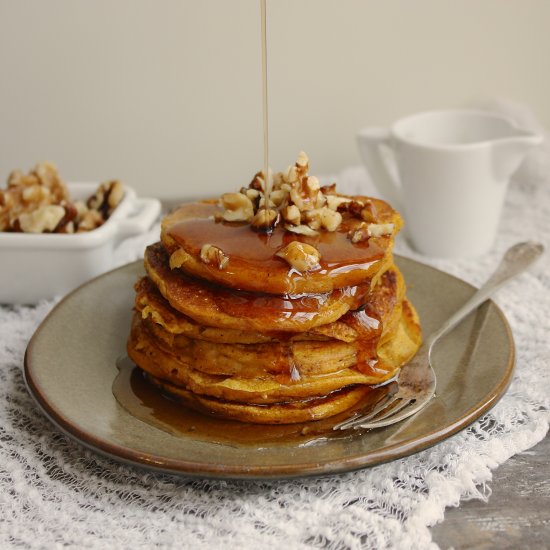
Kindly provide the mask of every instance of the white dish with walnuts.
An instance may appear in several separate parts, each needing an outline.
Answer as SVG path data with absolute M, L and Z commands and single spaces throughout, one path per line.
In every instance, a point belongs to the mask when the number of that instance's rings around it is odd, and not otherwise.
M 111 269 L 114 264 L 114 250 L 125 238 L 147 232 L 159 216 L 160 204 L 157 199 L 137 197 L 133 189 L 115 180 L 99 183 L 62 183 L 53 166 L 43 163 L 26 175 L 14 171 L 8 179 L 8 186 L 0 191 L 0 304 L 29 304 L 63 295 L 93 277 Z

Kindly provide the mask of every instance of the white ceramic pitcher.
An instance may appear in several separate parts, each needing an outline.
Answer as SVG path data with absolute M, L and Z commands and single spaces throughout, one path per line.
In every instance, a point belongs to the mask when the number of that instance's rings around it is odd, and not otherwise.
M 367 128 L 359 132 L 358 139 L 360 153 L 375 184 L 392 205 L 403 214 L 406 224 L 406 234 L 414 247 L 423 254 L 438 257 L 455 257 L 480 255 L 489 250 L 494 241 L 509 179 L 529 149 L 543 141 L 542 136 L 520 130 L 505 117 L 485 111 L 465 110 L 440 110 L 412 115 L 396 122 L 389 130 L 378 128 Z

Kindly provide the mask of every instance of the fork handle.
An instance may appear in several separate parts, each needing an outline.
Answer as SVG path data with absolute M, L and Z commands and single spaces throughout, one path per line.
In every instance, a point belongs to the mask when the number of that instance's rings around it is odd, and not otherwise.
M 452 329 L 470 313 L 485 301 L 497 290 L 507 282 L 521 273 L 531 265 L 541 256 L 544 251 L 544 245 L 531 241 L 516 244 L 508 249 L 494 273 L 481 288 L 478 289 L 464 305 L 449 318 L 440 328 L 430 335 L 427 342 L 428 355 L 431 351 L 431 348 L 439 338 L 446 334 Z

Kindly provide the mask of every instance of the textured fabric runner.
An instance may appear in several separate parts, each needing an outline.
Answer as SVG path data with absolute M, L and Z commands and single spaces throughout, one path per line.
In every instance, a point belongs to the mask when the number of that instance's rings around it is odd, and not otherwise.
M 491 470 L 515 454 L 533 446 L 547 434 L 550 417 L 550 253 L 533 268 L 499 292 L 496 299 L 511 324 L 517 348 L 517 366 L 514 379 L 505 397 L 485 416 L 460 433 L 430 449 L 390 463 L 352 473 L 321 478 L 273 482 L 244 482 L 193 480 L 154 473 L 99 456 L 64 436 L 44 417 L 27 392 L 23 380 L 22 369 L 25 346 L 37 326 L 54 304 L 49 302 L 30 307 L 0 307 L 0 508 L 0 547 L 53 548 L 67 546 L 82 548 L 218 548 L 226 542 L 237 548 L 373 548 L 434 548 L 428 527 L 442 520 L 446 506 L 458 506 L 461 500 L 490 497 Z M 510 189 L 495 250 L 483 258 L 455 261 L 433 261 L 416 255 L 400 240 L 396 252 L 423 261 L 479 286 L 493 270 L 506 247 L 523 240 L 536 240 L 550 244 L 550 186 L 546 183 L 513 183 Z M 339 178 L 339 191 L 366 194 L 373 193 L 362 167 L 346 170 Z M 118 252 L 119 264 L 137 258 L 147 241 L 156 240 L 157 232 L 146 237 L 125 242 Z

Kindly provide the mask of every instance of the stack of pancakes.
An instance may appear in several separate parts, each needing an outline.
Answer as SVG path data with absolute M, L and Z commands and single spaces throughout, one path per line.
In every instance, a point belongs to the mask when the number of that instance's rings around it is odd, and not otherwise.
M 329 417 L 359 406 L 374 386 L 388 380 L 417 352 L 421 337 L 415 310 L 405 296 L 405 283 L 392 258 L 393 239 L 402 222 L 398 214 L 385 202 L 364 197 L 341 197 L 332 188 L 325 190 L 338 200 L 331 203 L 368 205 L 372 234 L 363 240 L 351 238 L 359 215 L 350 208 L 340 208 L 339 226 L 331 231 L 320 229 L 304 235 L 279 222 L 267 232 L 254 230 L 250 221 L 225 221 L 223 204 L 216 200 L 185 204 L 162 220 L 161 241 L 145 249 L 146 276 L 136 283 L 135 311 L 127 352 L 152 383 L 186 405 L 206 413 L 247 422 L 274 424 L 305 422 Z M 299 272 L 282 252 L 293 240 L 314 247 L 320 255 L 317 265 Z M 391 231 L 379 236 L 374 229 L 391 226 Z M 213 261 L 208 249 L 219 252 L 218 261 Z

